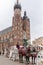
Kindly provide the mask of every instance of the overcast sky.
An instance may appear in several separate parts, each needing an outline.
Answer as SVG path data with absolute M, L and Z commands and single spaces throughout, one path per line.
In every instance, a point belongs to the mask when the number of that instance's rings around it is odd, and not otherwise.
M 43 36 L 43 0 L 19 0 L 20 4 L 21 2 L 22 10 L 22 17 L 25 10 L 27 11 L 27 15 L 30 19 L 30 24 L 31 38 L 32 40 L 37 38 Z M 0 31 L 12 25 L 12 19 L 14 11 L 13 10 L 14 5 L 16 2 L 16 0 L 0 0 Z

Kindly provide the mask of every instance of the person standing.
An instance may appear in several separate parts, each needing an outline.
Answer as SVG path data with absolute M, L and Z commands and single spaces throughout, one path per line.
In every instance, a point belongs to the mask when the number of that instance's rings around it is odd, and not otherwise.
M 20 47 L 21 46 L 17 43 L 16 47 L 19 49 Z
M 26 48 L 26 60 L 29 64 L 30 60 L 29 62 L 30 54 L 30 47 Z
M 36 50 L 33 46 L 32 55 L 32 65 L 34 63 L 35 65 L 35 60 L 37 53 L 36 55 Z M 33 60 L 34 60 L 34 61 L 33 62 Z

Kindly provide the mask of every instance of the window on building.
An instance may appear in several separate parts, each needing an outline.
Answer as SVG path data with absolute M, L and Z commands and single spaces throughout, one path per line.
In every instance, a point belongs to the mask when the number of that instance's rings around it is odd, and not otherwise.
M 24 21 L 23 24 L 23 30 L 26 31 L 26 21 Z
M 23 39 L 27 39 L 25 30 L 23 33 Z

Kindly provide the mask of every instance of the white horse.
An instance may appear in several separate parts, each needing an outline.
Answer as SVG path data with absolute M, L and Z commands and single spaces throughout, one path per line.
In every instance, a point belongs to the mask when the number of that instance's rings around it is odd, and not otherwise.
M 4 51 L 4 56 L 9 57 L 9 48 L 5 48 Z
M 7 50 L 5 48 L 4 50 L 4 56 L 8 55 L 7 54 Z
M 12 46 L 10 50 L 9 59 L 12 59 L 13 61 L 19 59 L 19 57 L 18 50 L 16 46 Z

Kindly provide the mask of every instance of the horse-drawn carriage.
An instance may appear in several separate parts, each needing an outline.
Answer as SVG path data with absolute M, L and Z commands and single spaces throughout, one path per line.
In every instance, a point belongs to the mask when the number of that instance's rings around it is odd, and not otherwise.
M 25 57 L 26 61 L 30 62 L 30 56 L 32 60 L 32 63 L 35 63 L 35 59 L 37 55 L 36 49 L 33 47 L 28 47 L 30 46 L 26 47 L 19 48 L 19 59 L 21 59 L 20 62 L 23 62 L 23 57 Z M 34 62 L 33 60 L 34 58 Z
M 34 59 L 34 63 L 35 63 L 35 59 L 37 55 L 36 51 L 34 47 L 31 47 L 27 46 L 29 47 L 19 46 L 19 48 L 16 47 L 18 46 L 12 46 L 10 50 L 9 56 L 9 60 L 10 59 L 16 60 L 17 59 L 21 62 L 23 62 L 23 56 L 26 60 L 26 61 L 30 62 L 30 56 L 32 60 L 32 64 L 33 63 L 33 59 Z

